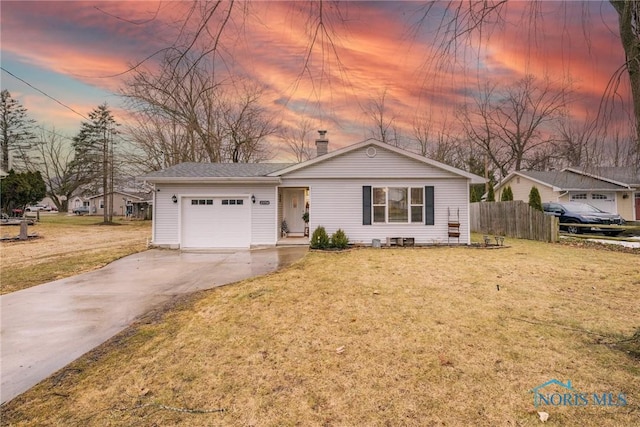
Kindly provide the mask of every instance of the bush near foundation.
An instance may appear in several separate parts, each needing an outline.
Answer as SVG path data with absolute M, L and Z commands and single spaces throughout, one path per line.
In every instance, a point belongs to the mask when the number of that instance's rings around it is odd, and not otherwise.
M 331 239 L 331 247 L 339 249 L 343 249 L 347 248 L 349 240 L 345 233 L 342 229 L 338 229 L 335 233 L 332 234 Z
M 314 231 L 311 238 L 310 244 L 312 249 L 326 249 L 330 247 L 330 240 L 328 234 L 323 226 L 318 226 Z

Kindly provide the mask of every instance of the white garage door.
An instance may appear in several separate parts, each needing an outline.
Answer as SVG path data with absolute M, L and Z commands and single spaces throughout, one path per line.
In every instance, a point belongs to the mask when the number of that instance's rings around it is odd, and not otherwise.
M 571 194 L 571 201 L 581 202 L 589 204 L 609 213 L 617 213 L 616 196 L 615 192 L 576 192 Z
M 588 203 L 606 212 L 613 213 L 617 213 L 617 206 L 615 200 L 615 193 L 597 192 L 599 193 L 594 192 L 589 195 L 590 199 Z
M 212 197 L 201 196 L 197 197 L 182 197 L 181 242 L 181 248 L 249 248 L 251 239 L 251 224 L 250 205 L 247 198 L 237 197 Z

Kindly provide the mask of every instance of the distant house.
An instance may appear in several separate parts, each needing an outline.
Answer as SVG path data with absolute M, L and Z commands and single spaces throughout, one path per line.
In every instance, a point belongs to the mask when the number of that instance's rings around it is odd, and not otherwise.
M 113 196 L 113 215 L 130 217 L 142 219 L 150 219 L 151 213 L 152 193 L 132 193 L 121 191 L 114 191 Z M 87 197 L 75 196 L 70 199 L 69 205 L 69 212 L 76 208 L 84 206 L 89 207 L 90 211 L 89 215 L 104 215 L 105 198 L 103 194 L 99 194 Z
M 306 225 L 302 216 L 308 211 L 310 232 L 322 225 L 330 235 L 340 228 L 344 230 L 352 243 L 372 244 L 373 240 L 399 237 L 413 238 L 416 245 L 448 241 L 449 223 L 459 221 L 457 243 L 470 244 L 469 213 L 469 185 L 485 181 L 481 177 L 377 141 L 365 141 L 328 153 L 328 142 L 321 131 L 321 137 L 316 142 L 318 157 L 296 164 L 240 164 L 184 163 L 142 176 L 142 180 L 155 185 L 152 241 L 155 245 L 176 248 L 244 248 L 260 245 L 277 245 L 286 230 L 288 236 L 304 236 Z
M 616 213 L 628 220 L 640 220 L 640 173 L 632 167 L 622 168 L 602 167 L 590 171 L 586 171 L 573 168 L 567 168 L 557 171 L 520 171 L 512 172 L 496 186 L 496 200 L 500 200 L 501 193 L 507 186 L 511 187 L 515 200 L 528 201 L 529 193 L 532 186 L 536 186 L 541 196 L 542 202 L 561 202 L 576 201 L 588 203 L 607 212 Z

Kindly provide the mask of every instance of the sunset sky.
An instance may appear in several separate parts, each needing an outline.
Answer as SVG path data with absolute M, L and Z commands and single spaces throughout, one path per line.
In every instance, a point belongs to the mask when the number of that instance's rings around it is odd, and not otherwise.
M 264 105 L 286 125 L 294 126 L 303 118 L 309 118 L 317 128 L 326 128 L 333 149 L 368 138 L 370 125 L 362 111 L 370 100 L 386 91 L 386 106 L 407 138 L 416 115 L 429 116 L 439 125 L 452 122 L 455 107 L 469 101 L 468 97 L 488 81 L 510 84 L 530 73 L 542 78 L 546 75 L 558 83 L 574 81 L 576 92 L 570 111 L 575 118 L 595 115 L 608 81 L 624 61 L 615 12 L 607 1 L 539 2 L 534 26 L 524 25 L 530 12 L 527 2 L 511 2 L 503 12 L 505 24 L 486 27 L 480 40 L 479 35 L 442 57 L 433 37 L 446 3 L 437 3 L 429 18 L 417 26 L 426 2 L 358 2 L 324 3 L 325 24 L 332 33 L 333 47 L 320 38 L 312 50 L 307 69 L 305 63 L 310 43 L 309 31 L 314 28 L 308 4 L 301 2 L 255 2 L 232 16 L 221 51 L 225 66 L 233 74 L 246 76 L 266 86 Z M 1 1 L 1 67 L 83 115 L 105 101 L 113 108 L 117 121 L 127 120 L 118 91 L 127 77 L 129 66 L 172 44 L 190 2 L 155 2 Z M 2 70 L 0 86 L 21 102 L 39 124 L 71 137 L 78 132 L 83 118 Z M 620 90 L 620 99 L 628 109 L 629 91 L 626 75 Z M 287 159 L 286 153 L 280 152 L 275 158 Z M 145 64 L 152 68 L 155 64 L 153 57 Z

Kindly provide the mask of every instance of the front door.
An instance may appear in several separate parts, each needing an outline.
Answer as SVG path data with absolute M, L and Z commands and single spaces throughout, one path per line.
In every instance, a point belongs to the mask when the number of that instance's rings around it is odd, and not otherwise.
M 635 219 L 636 221 L 640 221 L 640 192 L 636 192 L 638 193 L 635 193 Z
M 283 220 L 288 224 L 289 233 L 303 234 L 305 229 L 305 224 L 302 218 L 305 211 L 305 189 L 285 189 L 283 191 Z

